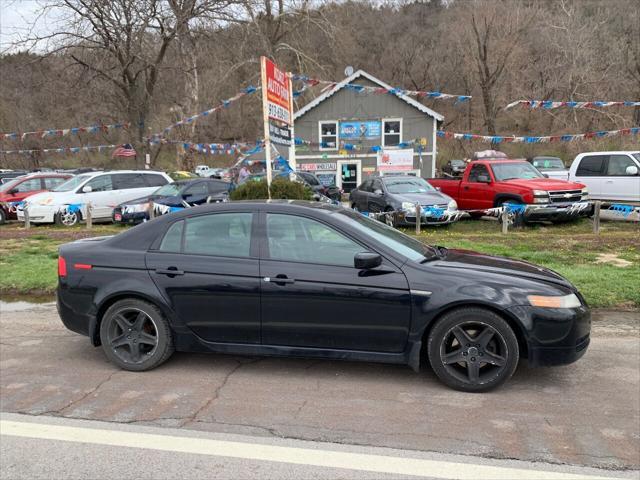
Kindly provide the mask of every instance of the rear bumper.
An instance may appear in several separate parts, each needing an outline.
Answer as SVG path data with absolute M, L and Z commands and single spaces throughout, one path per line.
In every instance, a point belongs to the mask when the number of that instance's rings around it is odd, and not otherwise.
M 91 303 L 86 295 L 80 294 L 81 299 L 75 294 L 69 293 L 68 288 L 59 286 L 57 290 L 56 301 L 57 310 L 62 322 L 66 328 L 72 331 L 95 339 L 96 317 L 92 312 Z M 78 308 L 80 304 L 82 308 Z
M 585 306 L 569 309 L 540 308 L 529 306 L 519 306 L 509 309 L 510 313 L 518 318 L 526 331 L 528 356 L 529 365 L 535 367 L 542 366 L 565 365 L 575 362 L 585 354 L 590 342 L 591 316 L 589 309 Z

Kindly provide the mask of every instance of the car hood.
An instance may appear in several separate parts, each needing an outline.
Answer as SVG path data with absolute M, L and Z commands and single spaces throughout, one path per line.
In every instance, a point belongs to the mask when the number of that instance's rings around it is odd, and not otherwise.
M 570 182 L 562 180 L 558 180 L 550 178 L 536 178 L 534 179 L 516 179 L 506 180 L 505 183 L 506 183 L 520 187 L 532 189 L 552 191 L 563 190 L 579 190 L 585 187 L 582 183 Z
M 418 203 L 421 205 L 448 204 L 451 200 L 451 197 L 438 191 L 431 191 L 433 192 L 418 193 L 396 194 L 392 194 L 394 198 L 401 202 L 405 202 Z
M 76 198 L 77 194 L 73 191 L 65 192 L 59 192 L 47 191 L 31 195 L 25 199 L 30 204 L 44 205 L 42 206 L 53 205 L 60 205 L 73 202 Z
M 438 267 L 450 268 L 471 269 L 477 271 L 512 276 L 549 282 L 575 290 L 575 287 L 566 279 L 557 273 L 549 269 L 524 261 L 488 255 L 466 250 L 454 249 L 448 249 L 446 254 L 438 263 Z

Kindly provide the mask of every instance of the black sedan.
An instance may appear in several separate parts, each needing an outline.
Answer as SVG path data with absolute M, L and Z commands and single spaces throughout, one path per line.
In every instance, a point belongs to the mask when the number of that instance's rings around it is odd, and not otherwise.
M 321 182 L 316 175 L 310 172 L 297 172 L 297 175 L 302 178 L 307 185 L 313 190 L 314 194 L 319 194 L 329 198 L 334 201 L 338 202 L 341 200 L 342 192 L 337 186 L 333 185 L 327 186 L 321 183 Z
M 149 211 L 155 204 L 172 208 L 182 208 L 186 206 L 199 205 L 208 202 L 219 202 L 227 200 L 230 192 L 233 188 L 233 184 L 219 180 L 201 178 L 178 181 L 162 186 L 152 194 L 119 205 L 114 208 L 112 215 L 114 223 L 139 223 L 149 219 Z
M 387 212 L 384 221 L 391 226 L 410 226 L 416 224 L 416 203 L 421 205 L 421 223 L 431 225 L 447 225 L 459 220 L 457 204 L 451 197 L 437 190 L 425 180 L 419 177 L 408 175 L 399 175 L 395 176 L 371 176 L 355 189 L 350 192 L 350 200 L 352 208 L 364 212 Z
M 426 245 L 394 229 L 351 210 L 327 204 L 296 201 L 212 203 L 159 217 L 115 236 L 81 240 L 59 247 L 57 308 L 66 328 L 89 337 L 94 346 L 101 345 L 107 357 L 120 368 L 135 371 L 149 370 L 166 361 L 174 351 L 211 352 L 247 355 L 280 355 L 407 364 L 417 371 L 427 358 L 437 376 L 450 387 L 466 391 L 484 391 L 502 384 L 514 373 L 520 357 L 527 357 L 529 366 L 569 364 L 583 356 L 589 343 L 590 313 L 579 291 L 559 274 L 525 262 Z

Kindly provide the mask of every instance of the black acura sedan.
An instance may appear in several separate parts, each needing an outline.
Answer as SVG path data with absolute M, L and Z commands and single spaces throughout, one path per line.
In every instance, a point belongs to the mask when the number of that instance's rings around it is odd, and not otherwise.
M 407 364 L 417 371 L 427 361 L 445 384 L 462 391 L 484 391 L 502 384 L 513 374 L 521 357 L 527 358 L 530 366 L 568 364 L 583 356 L 589 343 L 590 313 L 581 295 L 572 284 L 554 272 L 528 263 L 464 251 L 428 246 L 358 212 L 327 204 L 295 201 L 211 203 L 160 217 L 115 236 L 81 240 L 60 246 L 59 263 L 58 310 L 64 324 L 71 330 L 88 336 L 95 347 L 101 345 L 108 359 L 125 370 L 142 371 L 157 367 L 176 351 L 295 356 Z

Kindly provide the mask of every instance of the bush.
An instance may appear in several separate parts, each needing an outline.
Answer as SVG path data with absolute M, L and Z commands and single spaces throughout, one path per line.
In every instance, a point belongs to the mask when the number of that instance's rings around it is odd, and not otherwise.
M 309 187 L 299 182 L 293 182 L 284 178 L 277 178 L 272 181 L 271 188 L 271 199 L 278 199 L 301 200 L 312 200 L 313 194 Z M 248 181 L 236 188 L 230 195 L 231 200 L 243 200 L 268 199 L 266 179 L 259 181 Z

